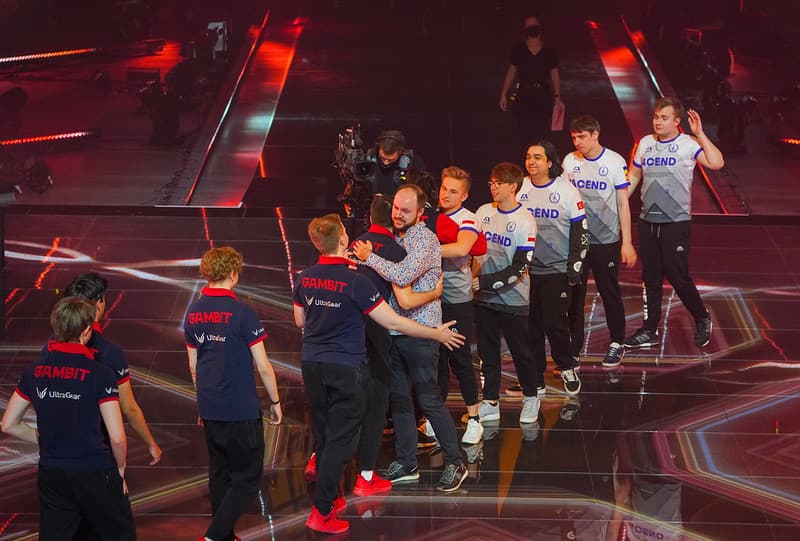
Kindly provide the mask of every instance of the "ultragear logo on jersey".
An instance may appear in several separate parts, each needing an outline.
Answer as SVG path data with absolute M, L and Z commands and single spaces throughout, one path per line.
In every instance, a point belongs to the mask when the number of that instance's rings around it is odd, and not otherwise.
M 41 390 L 36 386 L 36 392 L 38 397 L 42 400 L 46 398 L 53 399 L 59 399 L 80 400 L 82 394 L 76 394 L 71 392 L 49 391 L 49 388 L 45 388 Z

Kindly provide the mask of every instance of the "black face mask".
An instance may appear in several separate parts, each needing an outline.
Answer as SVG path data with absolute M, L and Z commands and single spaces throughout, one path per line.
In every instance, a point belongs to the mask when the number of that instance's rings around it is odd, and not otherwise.
M 540 36 L 541 34 L 541 26 L 537 25 L 535 26 L 530 26 L 526 28 L 525 29 L 525 33 L 529 36 L 535 38 Z

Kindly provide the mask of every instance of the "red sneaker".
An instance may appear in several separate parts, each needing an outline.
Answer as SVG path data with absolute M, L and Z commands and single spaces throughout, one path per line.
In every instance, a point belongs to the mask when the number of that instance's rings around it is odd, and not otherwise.
M 332 510 L 328 515 L 322 515 L 316 507 L 313 506 L 309 517 L 306 522 L 305 526 L 320 533 L 339 534 L 348 531 L 350 526 L 348 522 L 337 518 L 335 511 Z
M 391 491 L 392 486 L 391 482 L 374 473 L 371 481 L 366 481 L 361 474 L 359 474 L 352 494 L 359 496 L 370 496 Z
M 344 512 L 347 506 L 347 502 L 345 498 L 341 496 L 337 496 L 333 503 L 332 507 L 332 511 L 337 514 Z
M 305 477 L 308 482 L 312 482 L 316 481 L 317 474 L 316 459 L 315 453 L 312 454 L 305 468 Z

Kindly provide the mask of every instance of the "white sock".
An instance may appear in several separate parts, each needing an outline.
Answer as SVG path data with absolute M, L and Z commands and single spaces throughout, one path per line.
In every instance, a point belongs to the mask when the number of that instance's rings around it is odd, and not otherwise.
M 363 477 L 365 481 L 370 482 L 372 481 L 373 477 L 373 470 L 362 470 L 361 472 L 361 476 Z

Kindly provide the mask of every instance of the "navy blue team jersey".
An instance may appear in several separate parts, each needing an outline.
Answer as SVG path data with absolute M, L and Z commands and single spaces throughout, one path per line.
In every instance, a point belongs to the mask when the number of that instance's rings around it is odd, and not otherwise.
M 302 361 L 324 362 L 352 366 L 366 365 L 365 330 L 364 317 L 385 300 L 371 280 L 357 271 L 354 263 L 343 257 L 320 256 L 317 264 L 303 271 L 296 282 L 293 296 L 295 306 L 302 307 L 305 313 L 305 324 L 301 357 Z
M 116 467 L 111 448 L 106 437 L 99 406 L 108 401 L 119 401 L 119 395 L 115 377 L 111 369 L 95 361 L 92 353 L 85 345 L 50 341 L 39 359 L 24 370 L 15 392 L 26 401 L 31 402 L 37 414 L 40 454 L 40 465 L 68 470 L 98 470 Z
M 406 252 L 404 248 L 397 243 L 392 232 L 383 226 L 372 224 L 366 233 L 360 236 L 357 240 L 373 242 L 373 253 L 374 253 L 387 260 L 395 263 L 403 260 L 406 256 Z M 377 272 L 365 265 L 358 265 L 358 271 L 364 273 L 373 283 L 377 287 L 384 299 L 389 299 L 393 292 L 391 284 L 379 276 Z
M 130 381 L 129 367 L 123 351 L 120 347 L 102 336 L 101 332 L 102 328 L 97 321 L 92 324 L 93 333 L 86 346 L 92 353 L 95 361 L 99 362 L 111 368 L 114 373 L 118 386 Z M 47 350 L 49 342 L 42 347 L 43 355 Z M 49 340 L 54 340 L 52 335 Z
M 188 347 L 197 349 L 196 383 L 199 415 L 203 420 L 222 421 L 240 421 L 257 419 L 262 416 L 255 384 L 253 362 L 250 347 L 268 338 L 265 330 L 252 308 L 246 304 L 238 301 L 234 293 L 228 289 L 204 287 L 200 298 L 189 307 L 184 325 L 186 343 Z
M 129 371 L 129 367 L 123 351 L 120 347 L 104 337 L 101 333 L 101 326 L 96 322 L 92 325 L 93 330 L 92 335 L 86 346 L 93 351 L 95 360 L 105 364 L 113 370 L 118 385 L 129 382 L 130 378 Z

